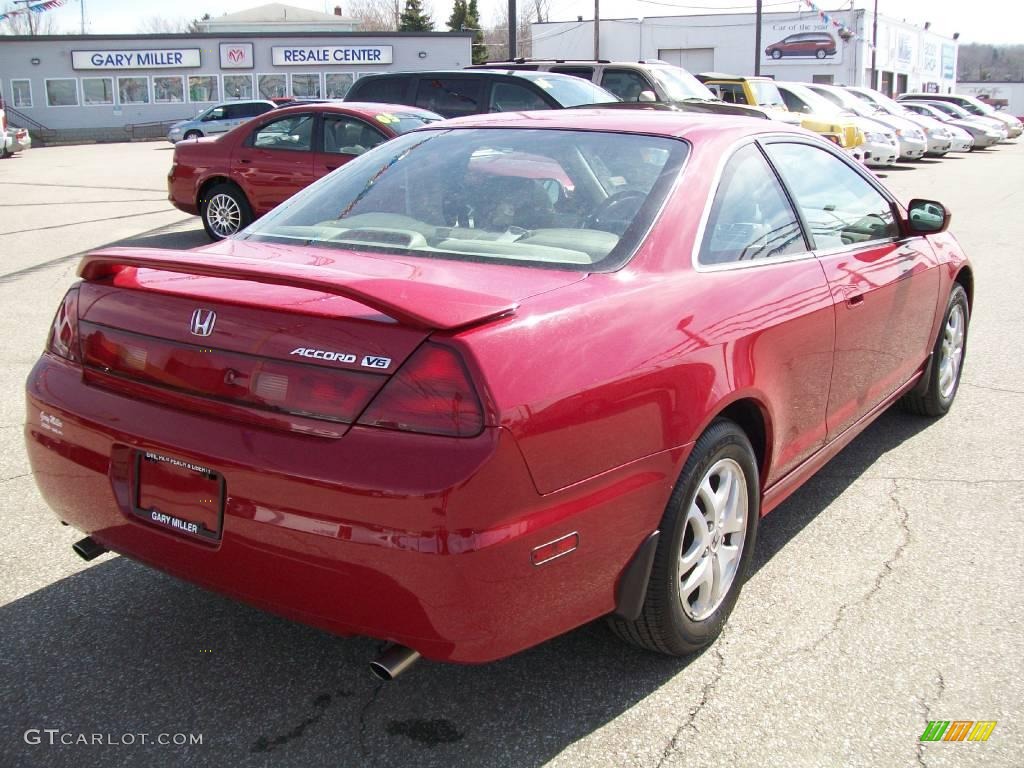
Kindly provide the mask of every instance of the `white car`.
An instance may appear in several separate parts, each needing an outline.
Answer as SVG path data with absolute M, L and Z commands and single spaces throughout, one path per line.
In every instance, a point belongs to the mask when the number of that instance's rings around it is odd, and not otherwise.
M 912 121 L 874 108 L 844 88 L 832 85 L 816 84 L 805 84 L 808 88 L 861 117 L 865 117 L 887 126 L 896 134 L 899 150 L 899 159 L 908 160 L 922 158 L 928 148 L 928 142 L 922 129 Z

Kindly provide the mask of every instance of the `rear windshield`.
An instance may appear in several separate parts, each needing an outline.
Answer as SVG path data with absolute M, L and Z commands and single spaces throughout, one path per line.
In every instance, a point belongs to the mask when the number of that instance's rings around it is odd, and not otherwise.
M 768 106 L 786 109 L 785 103 L 779 90 L 775 84 L 769 81 L 759 80 L 750 80 L 748 83 L 755 96 L 757 104 L 761 106 Z
M 684 162 L 688 145 L 677 139 L 617 133 L 526 129 L 436 129 L 410 133 L 383 144 L 307 188 L 248 228 L 241 238 L 405 256 L 533 265 L 584 271 L 612 269 L 626 262 L 647 232 Z
M 615 102 L 619 101 L 618 97 L 589 81 L 570 75 L 552 76 L 545 73 L 522 72 L 516 76 L 529 80 L 542 89 L 564 107 L 573 107 L 591 104 Z

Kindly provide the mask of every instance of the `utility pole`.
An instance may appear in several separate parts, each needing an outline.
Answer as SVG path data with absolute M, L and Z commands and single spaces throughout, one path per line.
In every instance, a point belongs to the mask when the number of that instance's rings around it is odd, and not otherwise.
M 763 0 L 757 0 L 756 5 L 755 40 L 755 51 L 754 72 L 755 76 L 761 75 L 761 50 L 762 36 Z
M 80 0 L 81 22 L 81 34 L 85 36 L 85 0 Z
M 35 35 L 32 14 L 28 7 L 30 3 L 38 1 L 36 0 L 12 0 L 16 4 L 21 4 L 25 5 L 25 12 L 28 18 L 29 30 L 30 37 Z
M 594 60 L 600 60 L 600 44 L 599 39 L 600 39 L 599 16 L 599 0 L 595 0 L 594 7 L 595 7 L 594 16 L 594 41 L 593 45 L 594 51 Z
M 508 56 L 509 60 L 514 60 L 517 56 L 517 25 L 518 27 L 516 0 L 508 0 Z
M 871 65 L 871 82 L 869 87 L 873 89 L 878 87 L 877 67 L 876 64 L 878 32 L 878 0 L 874 0 L 872 40 Z

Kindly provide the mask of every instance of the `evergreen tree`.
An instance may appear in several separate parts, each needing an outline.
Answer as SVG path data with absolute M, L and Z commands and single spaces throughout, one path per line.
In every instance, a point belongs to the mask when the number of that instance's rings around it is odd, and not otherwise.
M 461 2 L 466 9 L 464 25 L 467 29 L 473 30 L 472 57 L 473 64 L 479 64 L 486 63 L 488 59 L 487 47 L 484 44 L 484 38 L 483 31 L 480 24 L 477 0 L 469 0 L 467 6 L 465 0 L 456 0 L 457 3 Z
M 466 0 L 454 0 L 452 13 L 447 23 L 449 30 L 455 32 L 462 31 L 464 26 L 468 26 L 466 22 L 467 18 L 467 7 Z
M 400 16 L 399 31 L 410 31 L 414 32 L 433 31 L 434 25 L 429 15 L 424 12 L 421 0 L 406 0 L 405 6 Z

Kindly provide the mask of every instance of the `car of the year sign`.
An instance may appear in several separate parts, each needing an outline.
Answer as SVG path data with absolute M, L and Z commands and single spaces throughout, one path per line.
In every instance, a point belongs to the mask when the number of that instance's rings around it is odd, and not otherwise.
M 234 234 L 304 187 L 373 147 L 407 131 L 443 119 L 432 112 L 400 105 L 321 102 L 313 101 L 276 109 L 244 124 L 217 139 L 200 139 L 176 144 L 168 182 L 169 199 L 178 209 L 200 216 L 210 239 L 220 239 Z
M 26 439 L 35 480 L 58 519 L 88 535 L 74 546 L 87 560 L 109 550 L 282 615 L 343 635 L 365 635 L 390 643 L 374 664 L 379 675 L 392 678 L 418 658 L 481 663 L 508 656 L 602 616 L 628 642 L 666 654 L 688 654 L 715 640 L 751 566 L 759 521 L 894 402 L 928 418 L 945 414 L 957 394 L 973 297 L 972 268 L 948 228 L 949 213 L 939 201 L 911 200 L 905 208 L 870 173 L 832 144 L 806 131 L 765 120 L 662 112 L 552 111 L 472 117 L 420 128 L 373 149 L 296 195 L 237 236 L 190 253 L 121 247 L 88 253 L 56 314 L 46 346 L 28 379 Z

